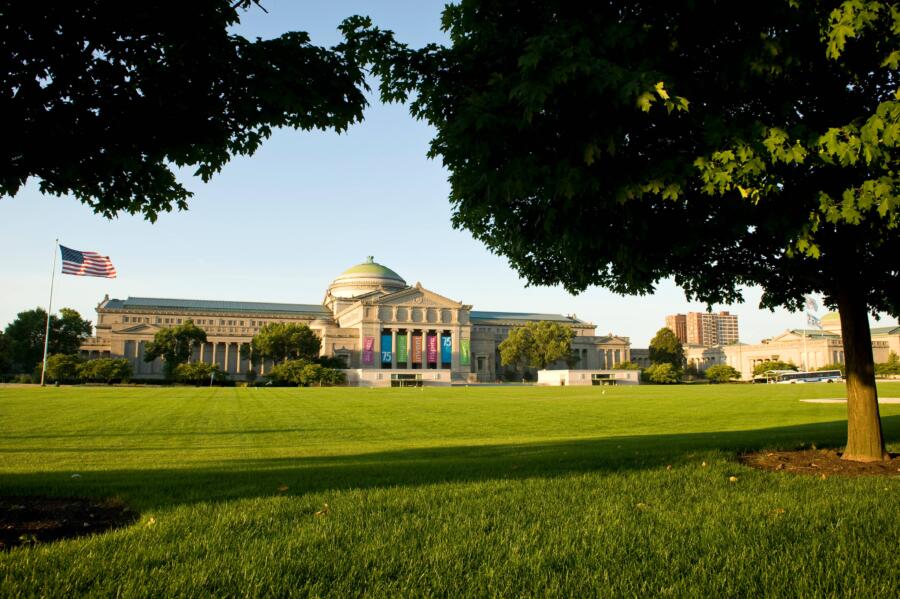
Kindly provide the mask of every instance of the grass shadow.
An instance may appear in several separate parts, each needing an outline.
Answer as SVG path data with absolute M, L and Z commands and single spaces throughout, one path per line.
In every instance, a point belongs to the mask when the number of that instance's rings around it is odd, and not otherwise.
M 451 446 L 407 449 L 354 455 L 230 460 L 204 467 L 88 471 L 73 479 L 72 472 L 0 473 L 0 495 L 47 495 L 54 496 L 119 497 L 140 511 L 200 502 L 215 502 L 286 494 L 297 496 L 328 491 L 426 485 L 450 482 L 469 482 L 563 476 L 575 473 L 611 473 L 656 469 L 698 460 L 698 455 L 718 451 L 735 456 L 745 450 L 786 449 L 811 446 L 838 447 L 845 441 L 846 420 L 742 431 L 608 437 L 518 444 Z M 900 439 L 900 415 L 882 417 L 886 439 Z

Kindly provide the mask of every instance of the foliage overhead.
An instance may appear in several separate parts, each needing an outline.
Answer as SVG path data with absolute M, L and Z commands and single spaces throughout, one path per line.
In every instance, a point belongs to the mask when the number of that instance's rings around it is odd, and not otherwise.
M 855 0 L 833 3 L 768 0 L 751 3 L 721 3 L 627 1 L 584 5 L 558 0 L 464 0 L 446 7 L 442 20 L 451 44 L 411 49 L 359 16 L 343 22 L 346 46 L 382 78 L 381 94 L 385 100 L 411 100 L 411 113 L 435 127 L 430 154 L 441 158 L 450 175 L 453 222 L 502 255 L 532 284 L 563 285 L 574 293 L 595 284 L 627 295 L 651 293 L 660 279 L 672 276 L 688 296 L 710 304 L 740 301 L 742 285 L 762 285 L 762 306 L 800 309 L 805 293 L 819 292 L 832 307 L 841 288 L 858 294 L 868 309 L 900 314 L 900 105 L 896 75 L 900 60 L 900 10 L 893 4 Z
M 276 364 L 288 360 L 301 360 L 312 361 L 318 358 L 321 347 L 321 340 L 306 324 L 286 323 L 269 323 L 261 328 L 258 333 L 254 336 L 250 345 L 250 355 L 259 358 L 267 358 L 273 360 Z
M 649 344 L 649 357 L 652 364 L 665 363 L 671 364 L 676 369 L 681 369 L 685 362 L 685 357 L 683 345 L 672 330 L 666 327 L 662 327 L 658 331 Z
M 182 324 L 164 328 L 156 332 L 152 341 L 145 345 L 144 361 L 151 362 L 158 358 L 162 358 L 165 364 L 167 376 L 172 376 L 179 365 L 188 361 L 191 357 L 194 348 L 207 341 L 207 337 L 205 331 L 194 324 L 192 320 L 188 320 Z
M 41 307 L 18 313 L 15 320 L 6 327 L 3 337 L 11 369 L 15 372 L 30 373 L 42 362 L 47 313 Z M 92 329 L 91 322 L 83 319 L 77 311 L 69 308 L 61 308 L 59 315 L 51 315 L 48 354 L 72 354 L 76 352 L 84 339 L 90 336 Z
M 524 326 L 511 329 L 507 338 L 499 344 L 501 360 L 503 365 L 526 366 L 533 368 L 543 369 L 561 359 L 569 359 L 571 355 L 571 342 L 574 334 L 571 328 L 555 322 L 545 321 L 531 322 Z
M 205 0 L 176 4 L 155 0 L 126 4 L 109 0 L 51 3 L 12 1 L 0 6 L 0 114 L 4 114 L 4 143 L 0 144 L 0 195 L 15 195 L 30 177 L 39 178 L 41 192 L 59 195 L 71 194 L 107 218 L 123 211 L 155 220 L 160 212 L 186 208 L 191 193 L 177 180 L 173 167 L 190 167 L 206 182 L 235 155 L 252 155 L 275 128 L 343 130 L 363 117 L 365 81 L 363 71 L 338 51 L 313 45 L 305 32 L 290 32 L 270 40 L 249 40 L 230 31 L 245 10 L 261 10 L 250 0 Z

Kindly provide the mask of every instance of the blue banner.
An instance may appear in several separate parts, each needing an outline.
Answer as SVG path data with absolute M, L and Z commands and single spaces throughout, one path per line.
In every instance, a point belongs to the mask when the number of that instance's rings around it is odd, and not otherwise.
M 441 337 L 441 363 L 451 363 L 452 349 L 452 338 L 449 334 Z
M 389 333 L 383 333 L 381 337 L 381 364 L 388 364 L 392 363 L 392 335 Z

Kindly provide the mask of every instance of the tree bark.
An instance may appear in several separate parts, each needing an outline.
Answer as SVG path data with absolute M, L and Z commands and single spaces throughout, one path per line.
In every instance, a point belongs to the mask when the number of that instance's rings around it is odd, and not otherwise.
M 845 361 L 846 382 L 848 398 L 848 426 L 847 445 L 842 457 L 847 460 L 866 462 L 888 460 L 889 456 L 885 450 L 877 397 L 870 329 L 868 321 L 868 308 L 863 294 L 856 289 L 842 288 L 837 294 Z

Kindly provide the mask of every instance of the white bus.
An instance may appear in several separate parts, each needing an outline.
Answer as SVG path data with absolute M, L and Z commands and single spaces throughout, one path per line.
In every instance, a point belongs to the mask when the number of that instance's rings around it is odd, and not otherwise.
M 840 370 L 826 370 L 824 371 L 802 372 L 789 372 L 779 373 L 773 382 L 781 384 L 811 383 L 818 382 L 825 382 L 829 383 L 840 382 L 844 379 Z

